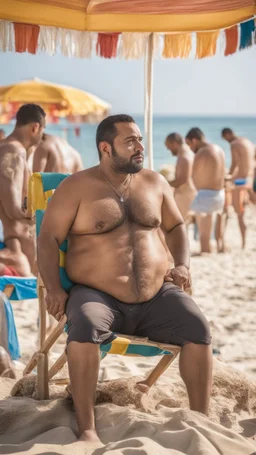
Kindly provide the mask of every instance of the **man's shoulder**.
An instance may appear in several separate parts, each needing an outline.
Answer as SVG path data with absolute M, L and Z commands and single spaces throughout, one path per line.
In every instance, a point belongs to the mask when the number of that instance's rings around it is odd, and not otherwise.
M 25 157 L 26 155 L 26 151 L 24 147 L 18 141 L 14 140 L 10 140 L 7 138 L 0 142 L 0 152 L 3 153 L 12 153 L 16 155 L 21 155 L 19 156 Z
M 82 185 L 89 185 L 94 181 L 92 180 L 96 180 L 97 173 L 96 170 L 97 166 L 94 167 L 82 170 L 68 176 L 63 182 L 64 184 L 65 182 L 65 186 L 76 187 Z
M 143 180 L 154 183 L 160 182 L 165 179 L 159 172 L 150 170 L 148 169 L 142 169 L 139 173 L 139 175 Z

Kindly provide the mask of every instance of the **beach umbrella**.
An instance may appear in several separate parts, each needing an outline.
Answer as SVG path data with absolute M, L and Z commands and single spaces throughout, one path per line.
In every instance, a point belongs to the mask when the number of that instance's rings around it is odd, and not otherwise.
M 152 125 L 153 103 L 152 105 L 154 41 L 156 34 L 165 34 L 165 42 L 163 55 L 165 58 L 186 57 L 191 53 L 191 33 L 197 33 L 196 55 L 198 59 L 212 55 L 216 52 L 216 44 L 219 30 L 227 28 L 225 56 L 234 52 L 239 48 L 242 49 L 250 45 L 254 28 L 252 19 L 256 11 L 255 0 L 72 0 L 44 0 L 43 5 L 37 0 L 0 0 L 0 20 L 9 21 L 10 27 L 14 27 L 15 45 L 13 45 L 12 30 L 5 24 L 0 25 L 0 44 L 2 34 L 2 50 L 15 50 L 19 52 L 28 51 L 36 54 L 37 49 L 46 51 L 52 55 L 59 46 L 63 55 L 74 55 L 80 57 L 87 57 L 92 47 L 92 39 L 88 32 L 98 32 L 96 51 L 98 55 L 109 58 L 117 56 L 117 44 L 121 33 L 126 47 L 123 55 L 127 58 L 132 55 L 131 48 L 136 49 L 135 55 L 141 55 L 141 48 L 145 59 L 145 129 L 147 141 L 146 147 L 149 159 L 149 167 L 153 169 Z M 245 24 L 240 33 L 232 27 L 240 23 Z M 146 39 L 142 47 L 137 34 L 143 34 Z M 134 44 L 131 40 L 131 34 L 136 35 Z M 238 46 L 238 37 L 241 41 Z
M 78 123 L 91 122 L 98 122 L 107 116 L 111 107 L 108 103 L 89 93 L 72 87 L 56 84 L 37 79 L 33 79 L 6 86 L 0 87 L 0 123 L 6 123 L 15 117 L 15 115 L 20 106 L 25 103 L 33 103 L 40 104 L 44 109 L 48 115 L 49 122 L 57 123 L 61 117 L 70 121 Z

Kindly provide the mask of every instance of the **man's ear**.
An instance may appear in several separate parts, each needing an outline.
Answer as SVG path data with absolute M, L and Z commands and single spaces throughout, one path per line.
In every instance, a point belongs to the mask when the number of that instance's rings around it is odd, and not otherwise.
M 112 150 L 111 146 L 108 142 L 104 141 L 102 141 L 101 143 L 100 141 L 99 148 L 100 151 L 102 156 L 105 156 L 109 158 L 111 156 L 111 152 Z
M 38 132 L 40 128 L 40 124 L 38 122 L 34 122 L 33 124 L 32 122 L 32 131 L 34 134 L 38 133 Z

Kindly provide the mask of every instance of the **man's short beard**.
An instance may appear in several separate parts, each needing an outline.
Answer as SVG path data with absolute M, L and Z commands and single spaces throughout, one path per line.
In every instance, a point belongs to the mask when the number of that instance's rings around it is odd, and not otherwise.
M 118 173 L 129 174 L 134 174 L 142 170 L 143 166 L 143 162 L 141 163 L 137 163 L 131 158 L 129 161 L 121 157 L 120 156 L 115 149 L 113 145 L 112 146 L 112 156 L 113 160 L 112 167 L 113 170 Z

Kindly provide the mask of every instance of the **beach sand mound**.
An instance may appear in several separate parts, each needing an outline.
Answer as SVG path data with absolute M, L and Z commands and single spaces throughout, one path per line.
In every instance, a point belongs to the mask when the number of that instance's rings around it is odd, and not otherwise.
M 0 402 L 0 454 L 6 453 L 33 454 L 90 454 L 99 455 L 103 454 L 148 455 L 155 453 L 162 455 L 170 454 L 207 455 L 224 454 L 231 455 L 251 455 L 256 452 L 256 445 L 252 438 L 256 435 L 256 384 L 242 373 L 236 371 L 215 359 L 213 391 L 209 418 L 189 410 L 185 388 L 180 378 L 177 363 L 169 369 L 148 393 L 144 394 L 136 388 L 136 382 L 142 378 L 137 376 L 116 378 L 118 370 L 122 369 L 122 360 L 117 356 L 109 356 L 101 368 L 101 376 L 111 376 L 98 384 L 96 402 L 96 424 L 101 439 L 105 446 L 96 450 L 89 448 L 85 450 L 76 440 L 77 428 L 73 406 L 64 386 L 50 385 L 51 400 L 39 401 L 30 398 L 36 395 L 35 377 L 29 376 L 17 382 L 4 378 L 0 380 L 1 398 L 10 394 L 15 395 Z M 134 358 L 134 372 L 137 372 L 136 367 L 143 371 L 148 363 Z

